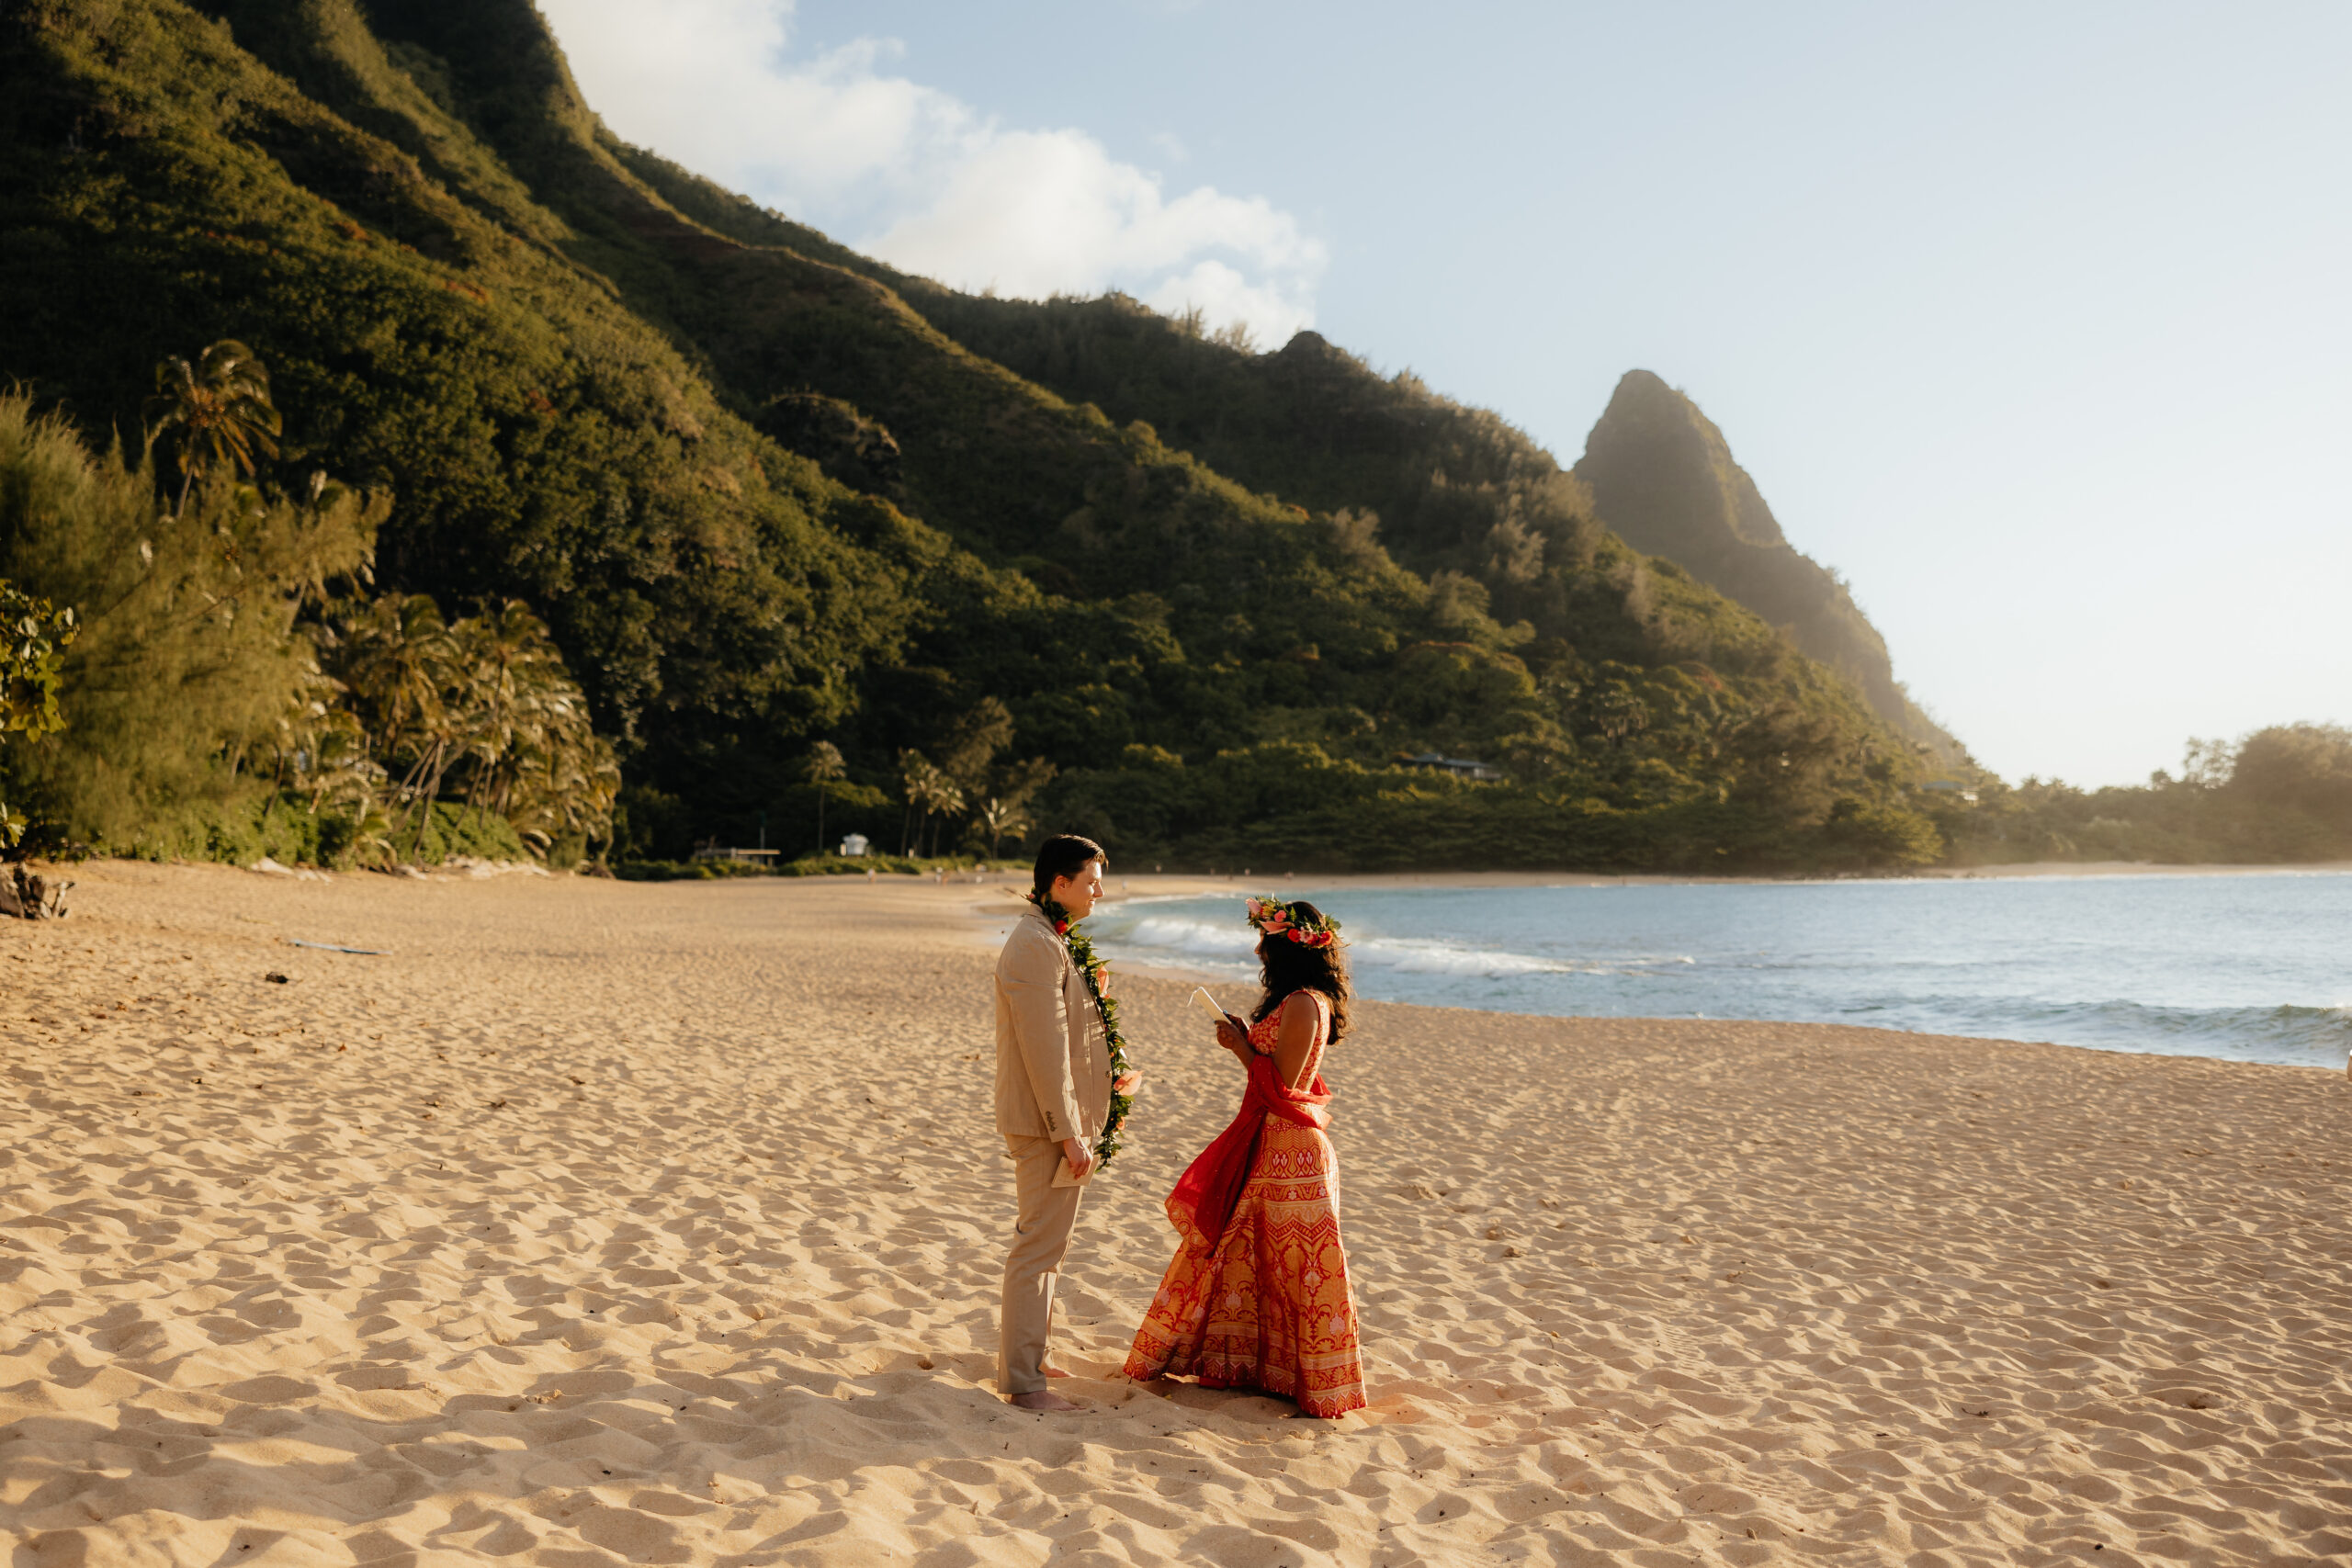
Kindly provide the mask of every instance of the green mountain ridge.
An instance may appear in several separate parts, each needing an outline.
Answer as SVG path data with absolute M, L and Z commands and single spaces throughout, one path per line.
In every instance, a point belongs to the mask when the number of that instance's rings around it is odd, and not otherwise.
M 978 300 L 896 273 L 609 136 L 580 97 L 553 40 L 526 0 L 455 6 L 402 0 L 124 0 L 104 8 L 36 0 L 0 21 L 0 66 L 18 90 L 0 110 L 0 283 L 22 308 L 0 323 L 0 368 L 96 429 L 132 432 L 155 356 L 236 334 L 267 358 L 287 419 L 285 472 L 318 466 L 394 499 L 377 552 L 379 583 L 458 605 L 512 595 L 540 611 L 624 761 L 629 835 L 640 852 L 679 852 L 691 836 L 748 837 L 754 816 L 814 801 L 791 771 L 812 739 L 838 739 L 860 784 L 890 788 L 906 748 L 944 753 L 992 702 L 1010 717 L 1005 752 L 1059 771 L 1044 811 L 1126 849 L 1209 858 L 1260 846 L 1306 864 L 1678 863 L 1716 853 L 1762 864 L 1871 856 L 1918 840 L 1906 804 L 1920 759 L 1843 681 L 1681 568 L 1631 549 L 1598 518 L 1585 486 L 1498 418 L 1376 375 L 1310 333 L 1274 355 L 1249 355 L 1123 301 Z M 1391 765 L 1426 749 L 1506 761 L 1511 784 L 1472 787 Z M 1125 385 L 1088 391 L 1118 344 Z
M 1651 372 L 1634 369 L 1622 378 L 1572 472 L 1591 489 L 1599 513 L 1634 548 L 1668 557 L 1776 626 L 1787 626 L 1798 649 L 1852 680 L 1880 716 L 1951 762 L 1965 758 L 1961 744 L 1918 707 L 1895 680 L 1885 643 L 1841 579 L 1793 547 L 1749 475 L 1735 461 L 1720 431 L 1688 397 Z
M 1408 374 L 1386 378 L 1311 331 L 1267 355 L 1204 338 L 1125 298 L 1036 302 L 971 298 L 918 280 L 901 280 L 910 301 L 961 340 L 1067 396 L 1093 399 L 1117 418 L 1140 418 L 1219 469 L 1326 510 L 1360 509 L 1381 518 L 1383 542 L 1416 570 L 1462 570 L 1481 580 L 1503 615 L 1557 615 L 1542 585 L 1539 548 L 1601 525 L 1643 553 L 1668 559 L 1791 635 L 1798 649 L 1850 679 L 1883 719 L 1951 765 L 1965 763 L 1964 748 L 1914 705 L 1894 680 L 1883 640 L 1837 577 L 1793 549 L 1715 427 L 1686 399 L 1646 370 L 1627 373 L 1572 470 L 1501 417 L 1436 396 Z

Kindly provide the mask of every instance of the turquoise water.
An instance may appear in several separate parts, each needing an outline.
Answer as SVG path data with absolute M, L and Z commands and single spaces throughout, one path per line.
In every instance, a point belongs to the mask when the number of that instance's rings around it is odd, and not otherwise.
M 1283 897 L 1308 897 L 1344 923 L 1359 992 L 1378 999 L 1556 1015 L 1691 1017 L 1816 1021 L 2345 1069 L 2352 1041 L 2352 874 L 2331 873 L 1360 891 L 1283 885 Z M 1255 971 L 1238 890 L 1233 897 L 1108 904 L 1088 925 L 1107 955 L 1250 978 Z

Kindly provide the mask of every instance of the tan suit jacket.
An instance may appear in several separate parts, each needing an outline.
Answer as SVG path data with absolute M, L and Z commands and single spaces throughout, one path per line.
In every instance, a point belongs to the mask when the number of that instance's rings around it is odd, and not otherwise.
M 1103 1026 L 1082 976 L 1043 913 L 1033 905 L 1023 910 L 1003 947 L 996 968 L 995 1011 L 997 1046 L 996 1113 L 1000 1134 L 1055 1140 L 1078 1137 L 1091 1145 L 1108 1118 L 1109 1059 Z

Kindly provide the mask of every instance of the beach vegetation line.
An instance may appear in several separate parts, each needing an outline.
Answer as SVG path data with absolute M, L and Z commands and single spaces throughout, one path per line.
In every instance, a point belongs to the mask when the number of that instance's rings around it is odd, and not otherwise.
M 374 546 L 390 498 L 356 493 L 317 473 L 293 492 L 250 482 L 243 464 L 188 462 L 172 485 L 150 440 L 140 451 L 91 452 L 66 421 L 0 394 L 0 593 L 10 615 L 6 723 L 18 739 L 0 760 L 9 807 L 6 848 L 55 854 L 85 848 L 133 857 L 350 865 L 447 859 L 578 858 L 608 832 L 618 773 L 542 624 L 514 601 L 447 623 L 428 596 L 368 597 Z M 266 387 L 266 374 L 247 365 L 248 388 Z

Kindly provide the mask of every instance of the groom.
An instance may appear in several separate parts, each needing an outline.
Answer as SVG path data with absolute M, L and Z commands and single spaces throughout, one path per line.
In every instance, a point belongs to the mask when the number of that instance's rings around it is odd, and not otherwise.
M 1095 1163 L 1093 1146 L 1109 1114 L 1110 1068 L 1103 1021 L 1064 942 L 1036 901 L 1023 909 L 1000 955 L 995 980 L 997 1124 L 1015 1165 L 1017 1202 L 1015 1235 L 1002 1280 L 999 1373 L 1000 1391 L 1016 1406 L 1040 1411 L 1077 1411 L 1087 1407 L 1048 1389 L 1046 1358 L 1057 1271 L 1074 1225 L 1084 1179 Z M 1105 852 L 1082 836 L 1049 837 L 1039 852 L 1034 870 L 1034 893 L 1074 922 L 1090 915 L 1102 895 Z

